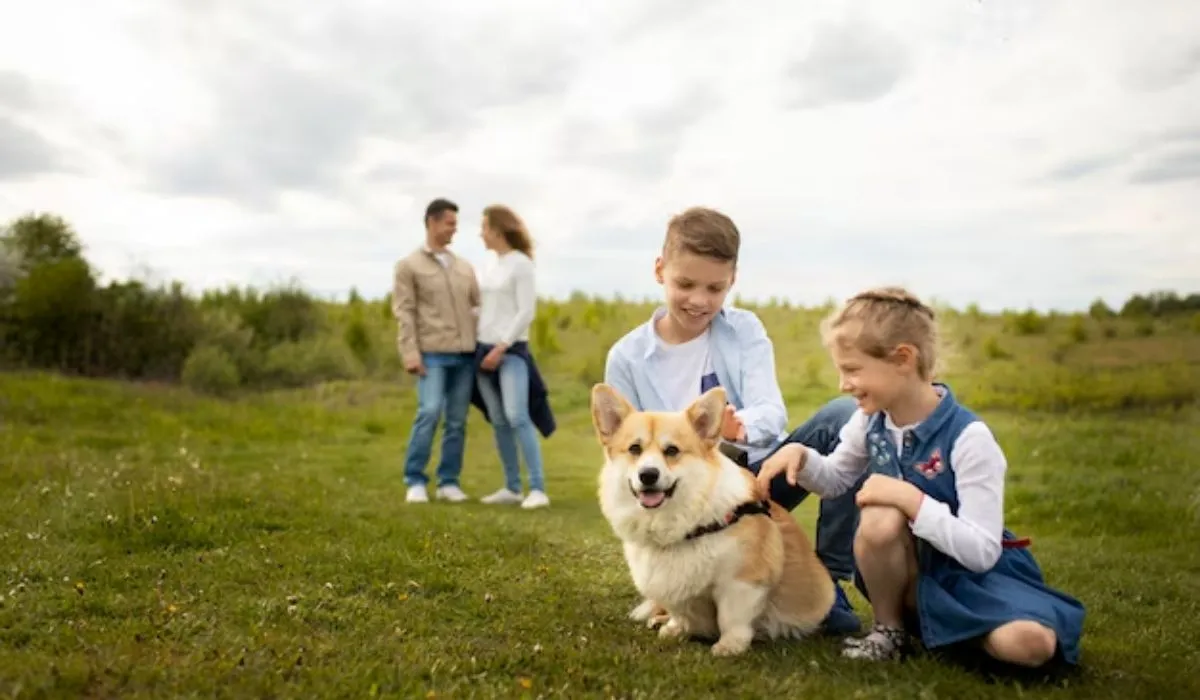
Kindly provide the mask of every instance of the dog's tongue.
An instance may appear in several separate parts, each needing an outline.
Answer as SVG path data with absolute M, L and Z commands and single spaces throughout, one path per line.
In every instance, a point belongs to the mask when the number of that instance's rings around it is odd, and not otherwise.
M 643 506 L 652 508 L 661 504 L 665 498 L 665 494 L 660 491 L 642 491 L 639 495 L 640 502 Z

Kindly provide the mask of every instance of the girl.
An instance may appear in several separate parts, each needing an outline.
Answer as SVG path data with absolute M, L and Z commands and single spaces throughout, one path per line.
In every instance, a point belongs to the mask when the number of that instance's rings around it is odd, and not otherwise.
M 1036 560 L 1003 524 L 1003 501 L 1006 458 L 985 423 L 956 401 L 948 386 L 932 381 L 938 332 L 933 311 L 903 289 L 883 288 L 857 294 L 824 322 L 821 334 L 841 377 L 841 390 L 854 396 L 859 407 L 841 432 L 841 444 L 827 457 L 801 444 L 787 445 L 765 463 L 757 477 L 764 488 L 777 474 L 786 473 L 786 480 L 829 499 L 846 491 L 865 470 L 871 472 L 855 498 L 862 512 L 855 538 L 856 585 L 873 606 L 875 624 L 864 638 L 846 640 L 845 657 L 880 660 L 898 657 L 912 635 L 930 649 L 978 645 L 995 660 L 1024 667 L 1040 667 L 1054 659 L 1077 664 L 1084 609 L 1079 601 L 1046 585 Z
M 544 385 L 528 350 L 528 332 L 536 310 L 535 272 L 532 257 L 532 240 L 522 220 L 509 208 L 495 204 L 484 209 L 481 235 L 485 246 L 496 253 L 495 263 L 484 270 L 480 280 L 481 302 L 478 324 L 478 362 L 476 402 L 491 423 L 504 470 L 505 487 L 480 500 L 488 504 L 519 504 L 527 509 L 549 506 L 545 490 L 541 452 L 537 430 L 548 436 L 553 429 Z M 523 499 L 517 449 L 519 443 L 528 471 L 530 493 Z

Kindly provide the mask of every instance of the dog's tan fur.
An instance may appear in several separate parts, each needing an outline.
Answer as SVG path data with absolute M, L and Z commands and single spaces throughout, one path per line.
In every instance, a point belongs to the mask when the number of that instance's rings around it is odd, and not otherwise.
M 722 520 L 740 504 L 765 498 L 754 477 L 720 452 L 718 446 L 725 391 L 719 387 L 710 390 L 681 412 L 639 412 L 614 388 L 600 383 L 591 390 L 593 424 L 605 456 L 599 487 L 600 508 L 621 541 L 635 587 L 647 600 L 630 614 L 637 619 L 663 623 L 658 633 L 663 636 L 689 635 L 716 639 L 713 654 L 732 655 L 746 652 L 754 638 L 802 637 L 816 630 L 834 604 L 834 585 L 828 571 L 816 556 L 807 536 L 791 514 L 772 501 L 769 516 L 747 515 L 724 529 L 689 540 L 685 536 L 696 527 Z M 656 508 L 642 506 L 638 472 L 641 467 L 658 468 L 661 480 L 654 485 L 675 490 Z

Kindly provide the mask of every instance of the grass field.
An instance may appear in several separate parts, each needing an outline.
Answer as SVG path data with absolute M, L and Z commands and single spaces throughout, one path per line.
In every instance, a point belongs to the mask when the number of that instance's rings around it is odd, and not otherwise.
M 714 659 L 702 643 L 664 642 L 624 617 L 637 600 L 616 542 L 599 513 L 594 494 L 600 454 L 591 432 L 586 396 L 607 342 L 647 310 L 632 309 L 559 325 L 558 351 L 546 353 L 561 431 L 545 443 L 551 509 L 537 512 L 469 504 L 405 505 L 400 463 L 414 398 L 408 381 L 373 379 L 219 400 L 171 386 L 74 379 L 32 372 L 0 374 L 0 693 L 7 697 L 696 697 L 953 698 L 1018 696 L 1194 698 L 1200 693 L 1200 408 L 1197 403 L 1200 338 L 1194 323 L 1105 325 L 1062 318 L 1030 332 L 989 317 L 958 316 L 947 381 L 994 426 L 1011 462 L 1006 507 L 1010 528 L 1029 537 L 1049 579 L 1088 605 L 1081 672 L 1050 684 L 997 683 L 924 657 L 896 665 L 868 665 L 838 659 L 835 639 L 757 646 L 741 659 Z M 815 313 L 771 308 L 762 313 L 778 343 L 779 373 L 794 425 L 834 392 L 832 370 L 814 342 Z M 500 470 L 487 425 L 472 413 L 463 486 L 476 497 L 498 487 Z M 815 501 L 796 511 L 811 533 Z M 870 608 L 852 596 L 864 621 Z

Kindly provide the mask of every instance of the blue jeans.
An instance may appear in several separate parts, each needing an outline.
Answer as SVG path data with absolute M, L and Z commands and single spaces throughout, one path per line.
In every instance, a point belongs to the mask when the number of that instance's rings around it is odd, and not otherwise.
M 427 373 L 418 379 L 418 406 L 407 448 L 404 470 L 406 486 L 424 486 L 428 480 L 425 471 L 431 455 L 433 438 L 440 418 L 444 415 L 440 462 L 437 471 L 438 486 L 459 485 L 465 442 L 465 425 L 473 387 L 474 371 L 473 354 L 443 353 L 425 353 L 421 356 Z
M 865 480 L 866 473 L 849 490 L 834 499 L 821 499 L 816 530 L 816 552 L 835 579 L 852 580 L 855 568 L 853 543 L 859 520 L 859 510 L 855 502 L 855 495 Z M 840 442 L 839 433 L 856 409 L 856 403 L 851 397 L 843 396 L 831 400 L 788 436 L 781 445 L 798 442 L 813 448 L 823 455 L 831 454 Z M 780 473 L 770 484 L 770 497 L 790 512 L 810 494 L 807 490 L 787 483 L 785 474 Z M 757 474 L 766 456 L 761 461 L 751 464 L 749 469 Z
M 537 430 L 529 415 L 529 367 L 523 358 L 512 355 L 505 355 L 496 371 L 499 381 L 499 394 L 493 384 L 495 377 L 493 373 L 479 372 L 476 379 L 493 428 L 496 444 L 503 466 L 506 486 L 511 492 L 522 493 L 517 447 L 518 443 L 525 459 L 531 490 L 545 490 L 542 458 Z

